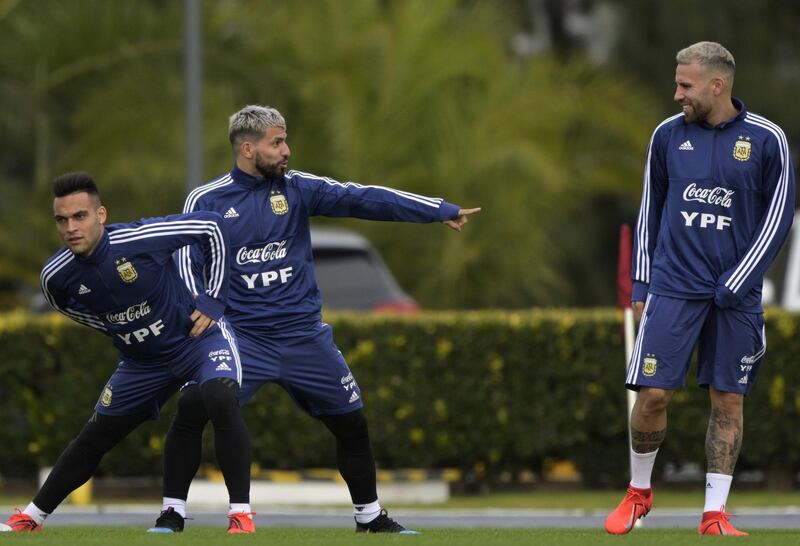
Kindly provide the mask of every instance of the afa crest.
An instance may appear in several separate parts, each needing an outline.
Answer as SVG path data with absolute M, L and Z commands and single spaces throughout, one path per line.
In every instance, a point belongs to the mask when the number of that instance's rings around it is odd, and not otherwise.
M 643 365 L 642 372 L 644 376 L 651 377 L 656 374 L 657 366 L 657 358 L 647 357 L 643 361 Z
M 120 276 L 124 282 L 128 283 L 132 283 L 138 278 L 138 274 L 133 264 L 124 257 L 119 260 L 116 260 L 117 270 Z
M 111 386 L 106 386 L 101 396 L 100 404 L 104 407 L 109 407 L 111 403 L 113 394 Z
M 751 144 L 749 136 L 744 136 L 740 135 L 737 141 L 734 146 L 733 152 L 733 156 L 736 160 L 741 161 L 748 161 L 750 157 L 751 153 Z
M 287 213 L 289 209 L 287 200 L 285 196 L 278 191 L 271 192 L 270 199 L 269 197 L 272 212 L 277 215 L 283 215 Z

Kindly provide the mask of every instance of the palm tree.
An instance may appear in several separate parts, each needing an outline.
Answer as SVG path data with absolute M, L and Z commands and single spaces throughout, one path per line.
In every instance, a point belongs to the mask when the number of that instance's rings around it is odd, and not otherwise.
M 132 125 L 126 135 L 117 134 L 112 137 L 102 131 L 104 126 L 125 125 L 118 122 L 121 118 L 134 119 L 138 117 L 136 98 L 149 88 L 156 102 L 162 94 L 158 82 L 180 64 L 180 37 L 175 34 L 180 13 L 169 5 L 153 2 L 122 3 L 97 0 L 70 2 L 53 0 L 37 2 L 5 2 L 0 13 L 0 69 L 4 75 L 0 89 L 0 101 L 5 105 L 0 115 L 0 136 L 5 153 L 0 158 L 1 183 L 7 198 L 0 202 L 0 213 L 4 219 L 0 229 L 0 283 L 21 279 L 35 285 L 41 261 L 56 247 L 48 211 L 50 204 L 48 182 L 58 172 L 78 169 L 104 172 L 94 167 L 108 164 L 108 141 L 135 140 L 137 133 Z M 122 83 L 128 86 L 127 93 L 113 94 Z M 98 99 L 99 105 L 92 102 L 98 94 L 116 101 Z
M 274 104 L 287 117 L 295 167 L 339 178 L 398 187 L 420 193 L 443 196 L 464 206 L 483 205 L 484 211 L 459 235 L 441 228 L 379 223 L 351 222 L 378 245 L 400 280 L 426 306 L 526 306 L 590 302 L 603 289 L 597 267 L 613 268 L 614 228 L 607 230 L 606 211 L 593 208 L 597 200 L 608 200 L 621 210 L 636 208 L 642 153 L 654 119 L 652 105 L 633 93 L 619 74 L 607 74 L 578 60 L 519 59 L 508 48 L 516 24 L 499 4 L 450 0 L 310 0 L 304 3 L 232 0 L 204 4 L 204 150 L 207 178 L 230 168 L 231 156 L 226 137 L 227 115 L 247 103 Z M 48 216 L 47 182 L 56 172 L 80 169 L 95 173 L 115 221 L 178 211 L 183 197 L 183 124 L 179 3 L 42 0 L 36 3 L 19 3 L 0 17 L 1 70 L 0 99 L 8 106 L 0 115 L 0 136 L 7 152 L 0 160 L 9 198 L 2 202 L 0 279 L 24 279 L 34 285 L 42 259 L 57 245 Z M 610 233 L 610 241 L 591 232 Z
M 586 209 L 596 194 L 622 193 L 632 209 L 637 201 L 642 151 L 648 139 L 652 105 L 633 94 L 618 75 L 606 75 L 577 60 L 567 65 L 554 59 L 526 60 L 513 57 L 508 48 L 514 25 L 496 4 L 465 4 L 452 0 L 379 2 L 375 0 L 319 0 L 304 4 L 305 12 L 288 3 L 261 4 L 244 19 L 231 12 L 218 12 L 218 43 L 206 49 L 225 53 L 209 64 L 210 80 L 227 83 L 228 96 L 241 97 L 240 102 L 261 102 L 279 107 L 287 117 L 297 167 L 343 179 L 393 186 L 421 193 L 440 195 L 466 206 L 481 205 L 485 209 L 461 235 L 412 226 L 352 222 L 351 227 L 367 233 L 378 246 L 402 282 L 427 306 L 527 306 L 535 304 L 578 303 L 570 269 L 577 265 L 596 276 L 598 256 L 613 268 L 607 241 L 587 247 L 575 232 L 594 223 L 604 212 Z M 219 169 L 227 168 L 230 158 L 226 150 Z M 612 250 L 617 226 L 609 230 Z M 583 215 L 578 223 L 571 217 L 577 210 Z M 574 252 L 582 252 L 586 259 L 572 259 Z M 222 119 L 216 137 L 221 140 Z

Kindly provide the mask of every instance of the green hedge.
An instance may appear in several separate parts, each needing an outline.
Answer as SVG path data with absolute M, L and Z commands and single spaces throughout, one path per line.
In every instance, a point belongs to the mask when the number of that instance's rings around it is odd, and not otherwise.
M 327 316 L 339 345 L 361 386 L 379 468 L 425 467 L 430 468 L 456 467 L 485 481 L 529 468 L 538 473 L 551 458 L 573 460 L 589 485 L 617 485 L 626 481 L 627 463 L 623 348 L 619 313 L 612 310 L 535 310 L 527 312 L 428 313 L 411 318 L 346 315 Z M 0 348 L 4 361 L 0 395 L 0 475 L 32 475 L 39 466 L 50 465 L 91 413 L 100 391 L 118 359 L 107 338 L 55 315 L 33 317 L 14 313 L 0 318 Z M 786 474 L 800 470 L 800 435 L 797 430 L 800 394 L 797 359 L 799 317 L 776 311 L 768 313 L 769 352 L 756 389 L 746 402 L 745 440 L 739 467 L 768 469 Z M 298 410 L 281 388 L 268 384 L 245 409 L 253 440 L 254 461 L 271 468 L 335 467 L 335 446 L 324 427 Z M 671 408 L 668 437 L 659 455 L 659 467 L 667 463 L 704 462 L 703 446 L 708 407 L 707 393 L 695 387 L 692 370 L 688 388 L 675 395 Z M 162 440 L 175 404 L 172 400 L 159 421 L 143 426 L 103 461 L 102 473 L 124 475 L 160 475 Z M 210 448 L 205 459 L 214 460 Z

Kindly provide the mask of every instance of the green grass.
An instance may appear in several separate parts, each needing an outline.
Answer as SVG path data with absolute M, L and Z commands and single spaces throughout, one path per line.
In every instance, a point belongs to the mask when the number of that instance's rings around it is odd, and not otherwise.
M 276 546 L 312 545 L 329 546 L 347 546 L 363 544 L 406 544 L 409 540 L 418 545 L 447 546 L 476 546 L 545 544 L 549 545 L 616 544 L 622 542 L 672 545 L 695 544 L 701 539 L 691 530 L 642 530 L 625 537 L 609 536 L 598 530 L 568 530 L 536 529 L 532 530 L 502 529 L 452 530 L 445 529 L 427 530 L 419 536 L 377 535 L 356 535 L 350 530 L 312 529 L 261 529 L 253 536 L 227 536 L 222 529 L 197 528 L 180 535 L 159 536 L 143 534 L 141 529 L 81 527 L 71 528 L 49 529 L 41 534 L 4 536 L 3 539 L 23 543 L 35 542 L 40 545 L 64 545 L 77 544 L 84 546 L 114 544 L 136 545 L 171 544 L 189 544 L 193 546 L 216 545 L 226 541 L 235 541 L 250 544 L 266 544 Z M 748 540 L 748 544 L 796 544 L 797 537 L 796 531 L 761 530 Z
M 596 510 L 610 509 L 616 506 L 624 495 L 624 490 L 617 491 L 540 491 L 529 493 L 496 493 L 485 495 L 463 496 L 452 497 L 448 503 L 436 505 L 425 505 L 432 508 L 472 509 L 491 508 L 540 509 L 573 509 Z M 734 489 L 729 497 L 728 510 L 734 512 L 739 507 L 773 507 L 800 506 L 800 491 L 777 492 L 773 491 L 738 491 Z M 656 507 L 667 508 L 684 508 L 703 507 L 705 492 L 701 487 L 694 490 L 680 491 L 662 491 L 654 489 Z M 408 508 L 421 506 L 403 505 Z M 391 505 L 396 509 L 401 506 Z
M 677 545 L 705 543 L 708 539 L 695 535 L 693 530 L 670 530 L 642 529 L 623 537 L 607 535 L 601 530 L 521 529 L 445 529 L 425 530 L 424 534 L 416 536 L 388 535 L 356 535 L 351 530 L 335 529 L 259 529 L 255 535 L 226 535 L 223 529 L 196 528 L 179 535 L 149 535 L 136 528 L 77 527 L 73 528 L 50 528 L 36 534 L 6 534 L 0 540 L 7 543 L 68 546 L 73 545 L 87 546 L 112 544 L 137 545 L 168 545 L 216 546 L 220 544 L 262 544 L 272 546 L 349 546 L 389 544 L 413 544 L 417 546 L 461 546 L 552 545 L 557 546 L 619 544 Z M 797 544 L 797 532 L 793 530 L 758 530 L 746 540 L 749 545 L 759 544 L 782 545 Z

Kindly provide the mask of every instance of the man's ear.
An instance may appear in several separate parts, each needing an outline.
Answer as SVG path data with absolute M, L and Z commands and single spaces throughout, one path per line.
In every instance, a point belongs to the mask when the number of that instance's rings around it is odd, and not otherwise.
M 720 96 L 724 92 L 728 85 L 727 81 L 721 76 L 717 76 L 711 79 L 711 83 L 712 89 L 714 96 Z
M 240 155 L 250 160 L 254 155 L 254 146 L 252 142 L 248 140 L 244 140 L 240 145 L 240 152 L 239 150 Z
M 105 224 L 105 223 L 107 219 L 107 209 L 103 206 L 101 205 L 97 210 L 98 219 L 101 224 Z

